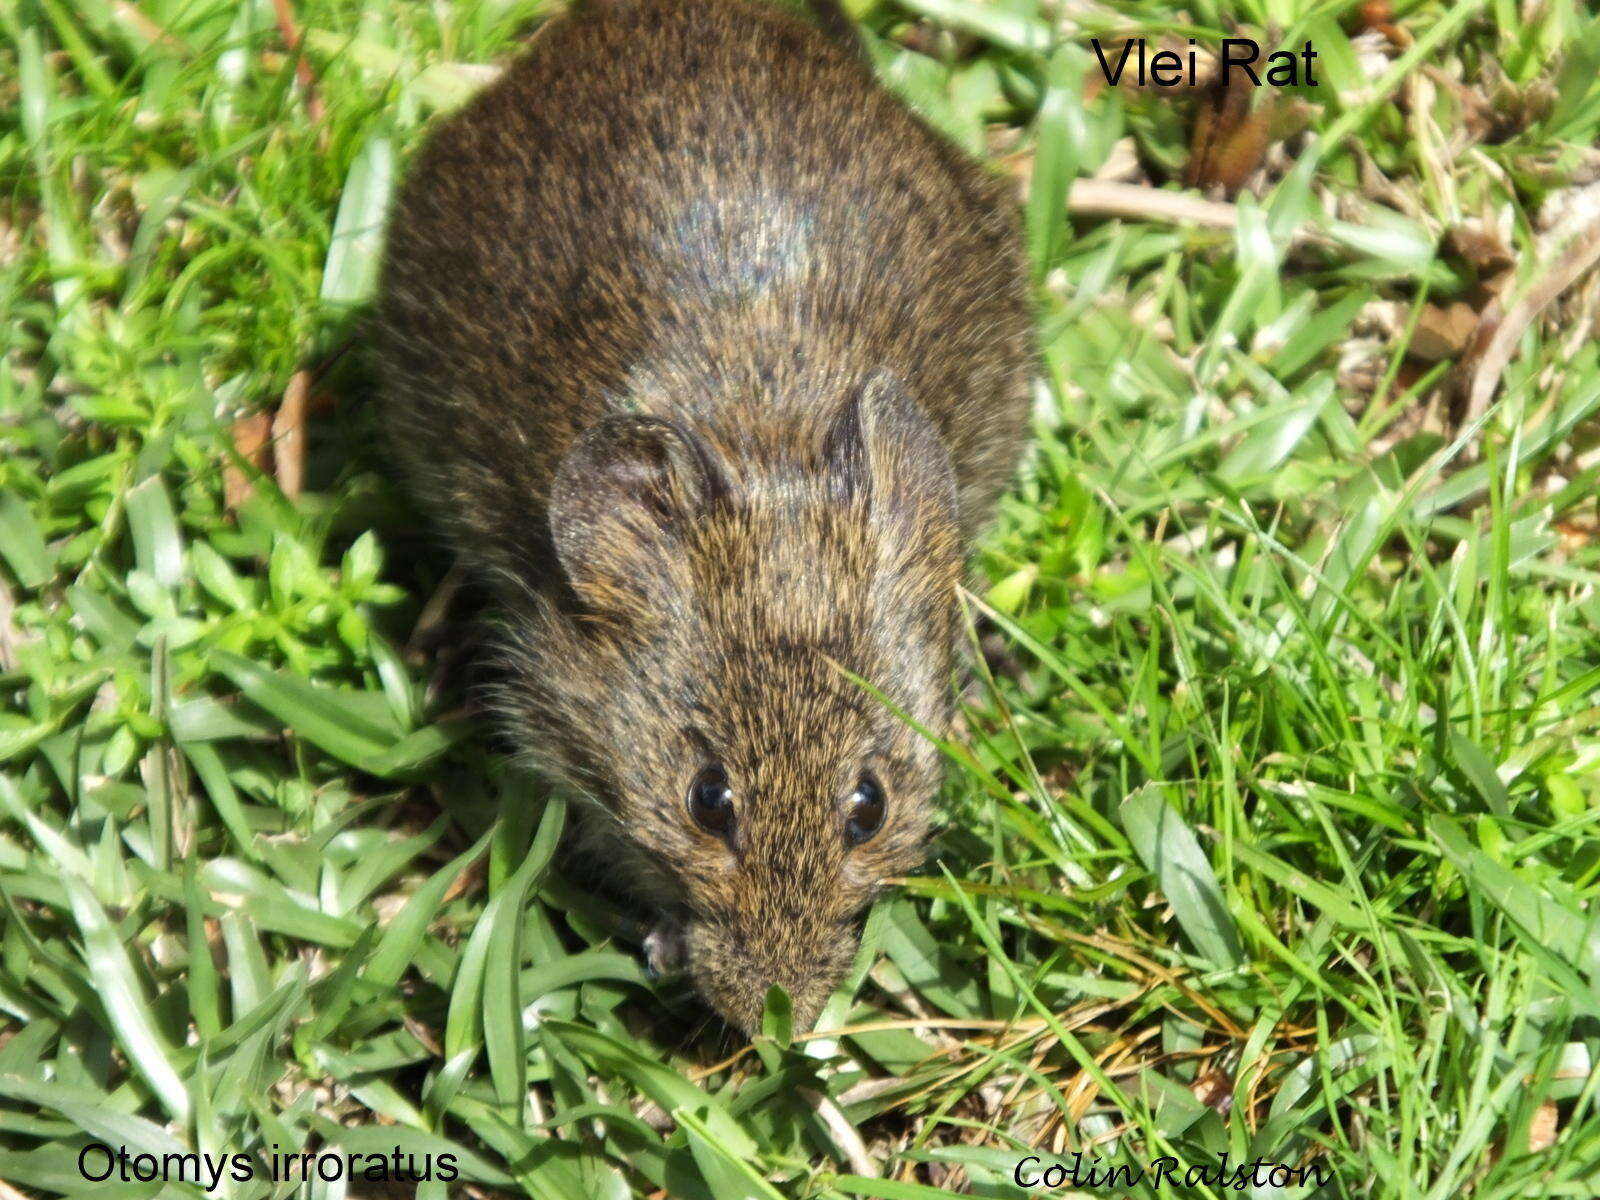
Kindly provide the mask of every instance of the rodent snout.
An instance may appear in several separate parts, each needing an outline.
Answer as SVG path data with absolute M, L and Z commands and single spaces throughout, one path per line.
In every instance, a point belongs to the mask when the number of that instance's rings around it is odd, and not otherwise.
M 759 1030 L 767 992 L 774 983 L 783 986 L 791 999 L 794 1031 L 810 1031 L 825 1003 L 852 962 L 858 940 L 850 924 L 807 928 L 751 916 L 736 922 L 694 921 L 684 930 L 689 970 L 697 990 L 724 1018 L 750 1036 Z

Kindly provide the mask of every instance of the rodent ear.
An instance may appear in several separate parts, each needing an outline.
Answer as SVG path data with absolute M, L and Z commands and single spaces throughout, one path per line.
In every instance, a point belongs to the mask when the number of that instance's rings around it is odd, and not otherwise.
M 587 600 L 604 607 L 606 597 L 618 598 L 640 588 L 648 558 L 701 510 L 727 492 L 727 481 L 706 447 L 693 433 L 673 422 L 649 416 L 621 415 L 602 419 L 579 435 L 563 460 L 552 487 L 548 516 L 556 553 L 574 589 Z
M 840 501 L 865 501 L 878 514 L 931 503 L 954 515 L 956 507 L 956 481 L 949 452 L 933 423 L 892 373 L 881 368 L 873 372 L 848 399 L 823 440 L 824 467 Z

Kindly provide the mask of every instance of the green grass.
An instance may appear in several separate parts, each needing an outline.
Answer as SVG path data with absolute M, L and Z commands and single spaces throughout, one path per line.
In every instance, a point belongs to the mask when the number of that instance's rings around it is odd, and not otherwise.
M 1547 222 L 1600 159 L 1600 21 L 1573 4 L 1395 2 L 1409 51 L 1367 34 L 1351 0 L 1080 4 L 1049 20 L 1028 0 L 858 1 L 881 74 L 964 145 L 1032 162 L 1027 231 L 1037 273 L 1043 367 L 1036 444 L 983 549 L 970 610 L 1000 629 L 1015 666 L 978 682 L 955 744 L 938 858 L 872 914 L 859 967 L 810 1040 L 771 1030 L 745 1052 L 677 983 L 651 984 L 638 966 L 640 918 L 561 872 L 562 805 L 509 771 L 416 629 L 450 562 L 424 539 L 373 450 L 370 373 L 357 345 L 388 193 L 431 112 L 459 101 L 549 8 L 538 0 L 432 5 L 306 0 L 297 5 L 319 120 L 265 2 L 20 0 L 0 20 L 0 1173 L 26 1196 L 86 1193 L 77 1156 L 90 1140 L 146 1151 L 449 1150 L 481 1194 L 676 1198 L 1018 1196 L 1011 1169 L 1024 1154 L 1320 1163 L 1333 1174 L 1320 1196 L 1585 1197 L 1600 1194 L 1600 940 L 1600 553 L 1595 538 L 1600 361 L 1594 272 L 1530 322 L 1481 421 L 1450 407 L 1451 369 L 1415 352 L 1427 305 L 1483 307 L 1486 268 L 1446 234 L 1485 217 L 1508 239 L 1512 300 L 1564 256 Z M 1122 138 L 1157 184 L 1182 172 L 1194 99 L 1085 88 L 1089 37 L 1265 35 L 1316 45 L 1328 74 L 1284 103 L 1291 134 L 1239 202 L 1237 231 L 1063 213 L 1070 179 L 1099 171 Z M 291 503 L 266 477 L 234 512 L 222 491 L 236 416 L 276 409 L 296 370 L 316 367 L 304 494 Z M 1128 1196 L 1240 1194 L 1218 1185 L 1157 1192 L 1147 1179 Z M 153 1195 L 157 1186 L 110 1182 L 96 1196 Z

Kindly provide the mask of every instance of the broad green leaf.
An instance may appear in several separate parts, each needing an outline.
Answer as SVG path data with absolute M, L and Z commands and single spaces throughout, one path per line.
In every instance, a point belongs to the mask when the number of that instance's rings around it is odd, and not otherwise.
M 1237 929 L 1211 867 L 1195 835 L 1155 784 L 1146 784 L 1123 801 L 1120 810 L 1123 827 L 1142 864 L 1155 876 L 1179 924 L 1199 954 L 1220 969 L 1236 967 L 1244 960 Z
M 22 496 L 14 492 L 0 492 L 0 553 L 18 581 L 24 588 L 36 588 L 44 584 L 53 573 L 53 560 L 34 514 Z
M 702 1174 L 719 1200 L 782 1200 L 781 1195 L 748 1165 L 747 1157 L 722 1141 L 693 1110 L 679 1108 L 671 1114 L 686 1134 L 691 1151 Z
M 322 276 L 321 299 L 328 305 L 346 305 L 368 301 L 376 281 L 383 241 L 384 219 L 388 207 L 394 172 L 394 150 L 389 136 L 374 136 L 365 144 L 350 168 L 334 223 L 331 241 Z
M 729 1115 L 720 1101 L 640 1050 L 623 1044 L 599 1031 L 567 1021 L 548 1019 L 543 1022 L 543 1029 L 598 1069 L 623 1076 L 632 1086 L 669 1113 L 680 1110 L 701 1116 L 704 1126 L 736 1157 L 747 1160 L 755 1156 L 757 1147 L 738 1122 Z
M 182 537 L 170 497 L 160 477 L 152 475 L 128 491 L 125 503 L 134 544 L 136 565 L 165 587 L 174 587 L 181 581 L 184 571 L 184 557 Z
M 117 1040 L 140 1075 L 149 1084 L 172 1119 L 186 1122 L 190 1106 L 189 1094 L 173 1061 L 175 1055 L 158 1032 L 156 1021 L 117 932 L 84 881 L 68 874 L 62 878 L 70 897 L 73 916 L 84 942 L 85 960 L 98 997 L 107 1010 Z
M 363 974 L 364 980 L 381 987 L 392 987 L 397 984 L 425 938 L 429 924 L 436 918 L 445 894 L 466 868 L 484 854 L 498 827 L 491 825 L 472 846 L 437 872 L 413 894 L 393 920 L 384 928 L 382 936 Z
M 211 655 L 213 665 L 233 682 L 245 696 L 301 736 L 341 760 L 360 769 L 372 771 L 398 743 L 394 734 L 371 721 L 366 710 L 354 704 L 350 693 L 312 684 L 289 674 L 271 671 L 232 652 L 217 650 Z

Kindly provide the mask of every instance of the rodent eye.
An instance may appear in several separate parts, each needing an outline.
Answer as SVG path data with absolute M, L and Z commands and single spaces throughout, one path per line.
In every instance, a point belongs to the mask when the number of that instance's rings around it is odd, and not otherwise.
M 731 836 L 734 823 L 733 793 L 728 783 L 724 769 L 720 765 L 714 764 L 702 769 L 691 785 L 688 796 L 689 810 L 695 821 L 705 830 L 726 838 Z
M 858 845 L 870 839 L 881 829 L 885 816 L 886 802 L 881 785 L 872 774 L 864 774 L 858 782 L 847 802 L 846 838 L 850 845 Z

